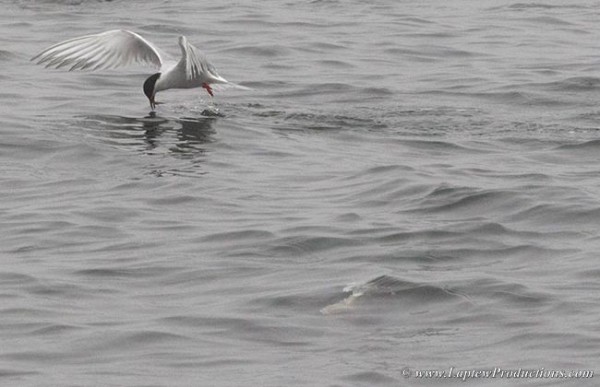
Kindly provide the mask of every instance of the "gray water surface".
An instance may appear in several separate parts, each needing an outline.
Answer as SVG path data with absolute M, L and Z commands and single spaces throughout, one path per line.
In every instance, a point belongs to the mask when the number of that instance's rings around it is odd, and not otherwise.
M 0 63 L 0 385 L 14 386 L 345 386 L 464 385 L 460 378 L 416 379 L 416 370 L 485 370 L 496 369 L 594 370 L 600 357 L 600 22 L 600 2 L 596 1 L 336 1 L 45 1 L 24 0 L 2 3 Z M 253 90 L 223 90 L 212 101 L 203 89 L 163 92 L 156 98 L 164 103 L 152 117 L 141 84 L 154 70 L 141 68 L 95 73 L 72 73 L 39 67 L 28 60 L 45 47 L 65 39 L 117 28 L 132 29 L 177 56 L 177 37 L 182 34 L 207 54 L 222 76 Z M 497 378 L 467 380 L 468 385 L 513 386 L 597 385 L 593 379 L 535 378 L 524 380 Z M 214 102 L 223 117 L 202 114 Z

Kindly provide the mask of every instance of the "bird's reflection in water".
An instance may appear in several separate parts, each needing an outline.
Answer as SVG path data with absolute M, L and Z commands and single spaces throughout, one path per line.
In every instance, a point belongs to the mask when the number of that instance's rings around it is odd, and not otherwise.
M 148 114 L 150 115 L 138 120 L 142 123 L 142 127 L 145 131 L 144 137 L 145 141 L 148 145 L 148 151 L 156 148 L 160 145 L 158 140 L 162 134 L 166 131 L 174 129 L 168 119 L 161 118 L 156 116 L 156 113 L 153 111 Z
M 113 144 L 118 141 L 120 145 L 135 146 L 139 151 L 141 144 L 138 139 L 143 138 L 143 151 L 150 154 L 162 153 L 166 150 L 179 156 L 193 157 L 206 152 L 205 145 L 213 141 L 215 117 L 192 117 L 168 118 L 159 116 L 154 112 L 150 112 L 147 116 L 140 118 L 134 118 L 115 116 L 100 116 L 86 117 L 86 128 L 98 126 L 102 129 L 101 133 L 105 140 Z M 140 136 L 140 129 L 143 129 L 143 136 Z
M 153 112 L 143 117 L 127 117 L 115 115 L 98 115 L 78 117 L 74 124 L 79 132 L 83 132 L 86 136 L 106 145 L 123 150 L 128 153 L 140 153 L 152 156 L 160 156 L 160 160 L 150 161 L 152 166 L 151 174 L 161 176 L 165 173 L 190 176 L 205 174 L 199 167 L 206 159 L 207 152 L 214 141 L 215 130 L 213 126 L 218 118 L 205 116 L 163 117 Z M 171 155 L 172 159 L 164 158 L 165 155 Z

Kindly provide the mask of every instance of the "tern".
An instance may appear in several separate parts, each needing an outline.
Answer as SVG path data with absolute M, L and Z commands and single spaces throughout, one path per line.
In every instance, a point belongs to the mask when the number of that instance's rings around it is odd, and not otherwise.
M 51 46 L 34 56 L 31 60 L 39 64 L 45 64 L 46 68 L 60 68 L 69 67 L 69 71 L 78 70 L 92 70 L 110 69 L 134 64 L 151 65 L 160 70 L 147 78 L 143 85 L 143 90 L 149 101 L 152 111 L 156 108 L 155 96 L 157 92 L 169 89 L 184 89 L 200 87 L 204 88 L 212 98 L 213 94 L 212 84 L 228 85 L 239 88 L 246 89 L 245 87 L 229 82 L 218 74 L 215 68 L 201 51 L 188 42 L 186 36 L 180 36 L 178 40 L 182 57 L 178 62 L 163 52 L 150 42 L 135 32 L 119 29 L 96 34 L 83 36 L 67 40 Z

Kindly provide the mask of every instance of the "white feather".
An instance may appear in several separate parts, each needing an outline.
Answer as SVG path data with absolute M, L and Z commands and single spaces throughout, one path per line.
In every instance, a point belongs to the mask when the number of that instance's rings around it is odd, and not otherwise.
M 132 65 L 133 63 L 150 65 L 158 69 L 162 69 L 174 62 L 153 44 L 134 32 L 125 30 L 112 30 L 103 33 L 84 36 L 64 41 L 47 48 L 31 59 L 39 64 L 46 64 L 46 67 L 61 68 L 68 66 L 70 71 L 75 70 L 95 70 L 108 69 Z

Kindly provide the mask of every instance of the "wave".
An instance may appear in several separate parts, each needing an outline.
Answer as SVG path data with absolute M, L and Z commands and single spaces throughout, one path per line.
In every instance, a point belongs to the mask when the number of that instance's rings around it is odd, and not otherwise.
M 600 140 L 592 140 L 573 144 L 566 144 L 556 147 L 556 150 L 580 151 L 590 151 L 595 152 L 600 150 Z
M 347 285 L 343 290 L 344 293 L 350 293 L 350 295 L 340 301 L 320 309 L 322 314 L 334 314 L 348 312 L 355 308 L 359 302 L 368 303 L 370 300 L 390 297 L 416 301 L 423 305 L 432 302 L 443 302 L 449 299 L 461 299 L 461 296 L 446 288 L 430 284 L 413 282 L 387 275 L 382 275 L 363 283 Z
M 473 215 L 477 214 L 490 213 L 505 210 L 513 210 L 519 207 L 518 204 L 524 205 L 527 204 L 516 191 L 508 190 L 485 190 L 468 187 L 454 187 L 446 185 L 441 185 L 422 198 L 418 198 L 406 212 L 418 213 L 435 214 L 450 212 L 459 212 L 464 215 L 469 214 Z

